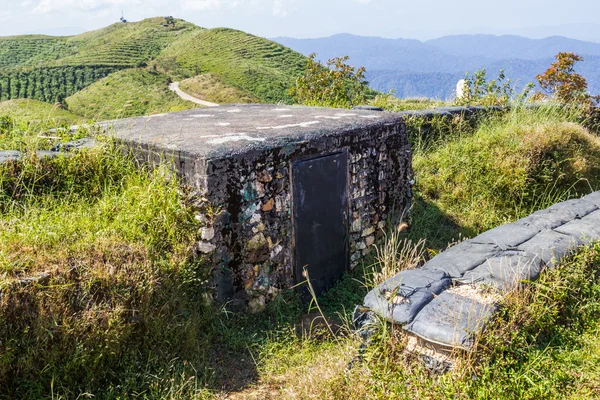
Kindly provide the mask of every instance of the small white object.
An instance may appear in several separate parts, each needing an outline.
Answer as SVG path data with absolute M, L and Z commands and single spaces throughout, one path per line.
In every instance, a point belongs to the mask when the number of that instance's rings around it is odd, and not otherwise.
M 462 99 L 464 96 L 465 89 L 466 83 L 465 79 L 462 79 L 458 81 L 456 87 L 456 99 Z

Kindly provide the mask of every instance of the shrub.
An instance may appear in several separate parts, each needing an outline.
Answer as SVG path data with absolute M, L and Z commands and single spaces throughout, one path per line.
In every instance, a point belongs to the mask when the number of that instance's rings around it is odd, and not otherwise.
M 528 97 L 533 85 L 531 84 L 526 85 L 525 89 L 516 97 L 514 87 L 511 80 L 506 78 L 504 71 L 500 70 L 498 78 L 490 81 L 487 80 L 486 74 L 486 70 L 483 69 L 471 75 L 467 73 L 465 80 L 464 92 L 462 97 L 456 99 L 456 103 L 460 105 L 506 106 L 510 104 L 513 100 L 523 101 Z
M 365 79 L 365 67 L 355 68 L 347 64 L 348 56 L 333 58 L 327 62 L 327 68 L 315 60 L 317 55 L 313 53 L 309 57 L 304 75 L 297 78 L 296 85 L 290 91 L 295 101 L 304 105 L 343 108 L 347 108 L 366 103 L 368 90 L 368 83 Z

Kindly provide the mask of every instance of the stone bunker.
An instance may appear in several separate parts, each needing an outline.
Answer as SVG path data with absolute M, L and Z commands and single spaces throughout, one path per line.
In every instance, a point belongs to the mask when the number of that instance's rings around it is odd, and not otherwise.
M 189 185 L 194 187 L 203 212 L 196 217 L 203 223 L 198 248 L 214 268 L 211 287 L 216 298 L 241 307 L 249 305 L 251 310 L 258 310 L 281 290 L 291 288 L 306 280 L 302 271 L 307 270 L 312 284 L 317 294 L 328 288 L 370 251 L 377 238 L 382 236 L 387 222 L 397 223 L 410 204 L 412 172 L 411 153 L 404 121 L 398 114 L 366 110 L 345 110 L 267 105 L 249 105 L 189 110 L 177 113 L 133 118 L 106 123 L 102 126 L 133 150 L 140 160 L 154 164 L 167 160 L 173 162 L 177 171 Z M 306 284 L 300 289 L 306 297 Z

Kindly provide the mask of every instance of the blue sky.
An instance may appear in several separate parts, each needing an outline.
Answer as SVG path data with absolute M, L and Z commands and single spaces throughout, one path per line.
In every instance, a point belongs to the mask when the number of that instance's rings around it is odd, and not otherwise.
M 136 20 L 153 16 L 172 15 L 205 27 L 225 26 L 239 29 L 265 37 L 285 36 L 300 37 L 316 37 L 345 32 L 363 35 L 428 39 L 448 34 L 469 33 L 524 34 L 531 37 L 541 37 L 556 34 L 600 42 L 600 0 L 592 0 L 519 0 L 486 1 L 480 0 L 216 0 L 0 0 L 0 35 L 39 33 L 61 34 L 96 29 L 118 21 L 122 9 L 129 20 Z

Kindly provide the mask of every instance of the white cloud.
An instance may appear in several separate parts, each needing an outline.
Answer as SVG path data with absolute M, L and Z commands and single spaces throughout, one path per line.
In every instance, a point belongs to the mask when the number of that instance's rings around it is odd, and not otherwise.
M 289 5 L 287 1 L 283 0 L 273 0 L 273 15 L 277 17 L 286 17 L 288 14 L 288 7 Z
M 34 13 L 44 14 L 56 11 L 64 11 L 68 9 L 77 10 L 92 10 L 107 6 L 118 5 L 123 5 L 130 2 L 127 0 L 40 0 L 39 5 L 33 9 Z
M 362 4 L 368 5 L 369 4 L 373 1 L 371 0 L 355 0 L 357 3 Z
M 184 9 L 200 11 L 218 10 L 225 9 L 232 9 L 237 7 L 241 3 L 243 3 L 243 0 L 183 0 L 182 5 Z
M 289 4 L 294 0 L 181 0 L 182 7 L 187 10 L 200 11 L 216 11 L 229 10 L 246 7 L 256 11 L 257 10 L 271 10 L 273 15 L 277 17 L 284 17 L 288 15 Z

